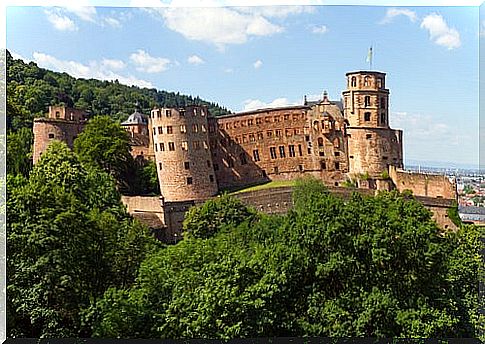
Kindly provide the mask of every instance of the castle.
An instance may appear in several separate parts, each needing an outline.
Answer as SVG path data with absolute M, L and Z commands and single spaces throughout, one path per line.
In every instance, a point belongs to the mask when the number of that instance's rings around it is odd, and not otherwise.
M 302 105 L 263 109 L 216 117 L 212 117 L 205 106 L 189 106 L 182 108 L 157 108 L 152 110 L 148 118 L 136 111 L 122 124 L 130 134 L 133 156 L 138 159 L 148 159 L 156 162 L 162 197 L 122 197 L 129 211 L 148 223 L 156 221 L 154 213 L 165 230 L 164 239 L 175 242 L 180 236 L 181 223 L 187 209 L 214 196 L 221 190 L 229 190 L 270 181 L 292 180 L 309 174 L 321 180 L 336 192 L 349 193 L 343 186 L 352 181 L 362 193 L 374 190 L 408 189 L 433 211 L 436 219 L 445 228 L 455 227 L 447 217 L 446 211 L 456 198 L 456 185 L 443 176 L 403 172 L 402 131 L 389 128 L 389 92 L 385 83 L 385 73 L 374 71 L 357 71 L 346 73 L 347 84 L 340 101 L 330 101 L 325 91 L 320 101 L 304 101 Z M 64 140 L 70 147 L 87 120 L 86 115 L 77 110 L 51 106 L 48 117 L 34 120 L 34 163 L 52 139 Z M 261 194 L 245 201 L 268 212 L 274 212 L 259 205 L 266 195 Z M 268 204 L 282 204 L 283 211 L 291 205 L 287 194 L 284 201 L 270 200 Z

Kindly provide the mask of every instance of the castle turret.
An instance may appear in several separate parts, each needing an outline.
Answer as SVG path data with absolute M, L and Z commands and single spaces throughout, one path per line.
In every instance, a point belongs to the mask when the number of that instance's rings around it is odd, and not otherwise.
M 402 130 L 394 130 L 389 127 L 389 90 L 385 88 L 385 73 L 373 71 L 359 71 L 347 73 L 347 89 L 343 92 L 344 106 L 344 115 L 349 124 L 347 128 L 349 167 L 349 174 L 368 174 L 372 176 L 377 176 L 388 170 L 389 165 L 402 167 Z
M 149 131 L 152 136 L 161 192 L 165 201 L 204 200 L 216 194 L 218 189 L 212 162 L 208 136 L 208 125 L 207 116 L 209 115 L 206 107 L 198 106 L 190 106 L 183 108 L 161 108 L 152 110 L 149 122 Z
M 53 140 L 58 140 L 66 143 L 71 149 L 73 146 L 74 140 L 83 129 L 88 116 L 86 112 L 77 109 L 60 106 L 50 106 L 49 111 L 46 117 L 34 119 L 33 130 L 34 137 L 33 156 L 33 162 L 36 163 L 42 154 Z

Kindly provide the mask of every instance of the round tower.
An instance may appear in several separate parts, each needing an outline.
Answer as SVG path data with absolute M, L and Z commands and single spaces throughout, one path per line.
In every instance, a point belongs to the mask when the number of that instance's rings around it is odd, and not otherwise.
M 204 200 L 216 194 L 218 190 L 213 167 L 208 137 L 207 107 L 197 106 L 189 106 L 184 108 L 160 108 L 152 110 L 149 121 L 149 130 L 152 137 L 161 193 L 166 201 Z
M 344 115 L 349 124 L 347 128 L 349 170 L 349 174 L 367 174 L 372 177 L 380 176 L 391 165 L 402 167 L 402 131 L 389 128 L 389 91 L 385 86 L 385 73 L 372 71 L 347 72 L 347 89 L 343 91 Z

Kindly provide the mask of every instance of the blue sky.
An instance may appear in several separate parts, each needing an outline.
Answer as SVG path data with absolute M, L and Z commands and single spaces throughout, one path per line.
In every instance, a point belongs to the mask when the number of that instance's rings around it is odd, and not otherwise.
M 478 43 L 485 26 L 480 24 L 478 7 L 319 6 L 274 6 L 270 7 L 155 8 L 74 7 L 8 7 L 6 45 L 14 56 L 33 61 L 48 69 L 67 72 L 73 76 L 106 79 L 117 79 L 121 82 L 199 96 L 237 111 L 260 107 L 301 103 L 304 95 L 314 100 L 327 90 L 331 99 L 338 100 L 345 85 L 345 72 L 370 68 L 365 60 L 370 44 L 374 50 L 373 69 L 387 72 L 387 86 L 390 90 L 391 126 L 404 130 L 405 160 L 452 162 L 477 166 L 478 162 Z

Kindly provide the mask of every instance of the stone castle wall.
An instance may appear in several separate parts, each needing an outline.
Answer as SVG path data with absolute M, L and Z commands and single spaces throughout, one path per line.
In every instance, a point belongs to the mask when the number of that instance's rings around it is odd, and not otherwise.
M 218 193 L 218 188 L 210 150 L 208 133 L 207 108 L 191 106 L 183 109 L 153 109 L 149 121 L 149 126 L 152 138 L 161 192 L 166 201 L 180 201 L 205 199 Z
M 35 164 L 39 159 L 41 155 L 47 148 L 52 141 L 57 140 L 64 142 L 71 148 L 73 148 L 73 144 L 76 137 L 80 134 L 84 127 L 84 123 L 80 122 L 61 119 L 43 118 L 35 118 L 33 126 L 34 141 L 33 152 L 33 163 Z
M 405 190 L 411 190 L 415 194 L 413 195 L 456 200 L 457 196 L 455 183 L 450 182 L 449 178 L 443 175 L 439 175 L 427 174 L 403 171 L 391 166 L 389 170 L 389 175 L 396 187 L 401 193 Z

